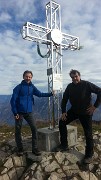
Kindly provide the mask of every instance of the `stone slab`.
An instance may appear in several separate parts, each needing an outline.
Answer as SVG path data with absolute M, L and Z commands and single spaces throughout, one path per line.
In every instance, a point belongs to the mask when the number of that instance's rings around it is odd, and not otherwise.
M 67 125 L 67 136 L 68 142 L 68 146 L 71 146 L 69 147 L 76 145 L 77 143 L 77 127 L 75 126 Z
M 60 143 L 60 141 L 59 128 L 57 127 L 53 129 L 49 129 L 47 126 L 46 128 L 42 128 L 38 129 L 38 148 L 42 151 L 48 151 L 46 152 L 53 151 Z M 67 138 L 68 140 L 68 144 L 69 146 L 73 146 L 77 144 L 77 127 L 69 125 L 67 125 L 67 130 L 68 134 Z

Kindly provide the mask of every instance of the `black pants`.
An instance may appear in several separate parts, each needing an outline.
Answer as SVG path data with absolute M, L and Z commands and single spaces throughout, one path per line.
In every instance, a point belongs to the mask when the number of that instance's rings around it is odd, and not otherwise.
M 85 136 L 86 140 L 85 154 L 87 157 L 92 156 L 94 152 L 93 153 L 94 142 L 93 144 L 92 128 L 92 115 L 86 115 L 88 114 L 82 115 L 78 115 L 73 112 L 71 108 L 67 113 L 67 119 L 66 121 L 60 120 L 59 123 L 60 139 L 61 145 L 65 147 L 66 146 L 68 145 L 67 138 L 67 130 L 66 125 L 67 125 L 73 121 L 74 120 L 79 119 L 84 131 Z
M 29 125 L 31 129 L 32 135 L 32 150 L 33 152 L 34 148 L 37 148 L 37 128 L 36 127 L 34 118 L 32 113 L 22 113 L 24 114 L 20 114 L 20 118 L 17 120 L 15 120 L 15 139 L 17 146 L 18 150 L 19 148 L 23 148 L 22 142 L 21 131 L 22 124 L 23 120 L 23 118 L 26 120 Z

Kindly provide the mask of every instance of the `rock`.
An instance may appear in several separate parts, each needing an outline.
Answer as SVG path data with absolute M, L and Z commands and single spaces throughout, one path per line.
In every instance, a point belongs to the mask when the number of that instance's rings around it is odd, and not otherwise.
M 10 180 L 8 175 L 7 174 L 3 174 L 5 175 L 0 176 L 0 180 Z
M 84 180 L 91 180 L 89 179 L 94 180 L 98 180 L 98 179 L 94 174 L 90 172 L 84 172 L 86 171 L 82 172 L 79 172 L 79 176 Z
M 99 133 L 97 130 L 95 133 L 94 131 L 94 135 L 98 135 Z
M 81 136 L 78 137 L 78 142 L 83 142 L 83 137 Z
M 34 175 L 34 177 L 38 180 L 43 180 L 44 176 L 43 172 L 39 170 L 37 170 Z
M 71 162 L 69 163 L 73 163 L 73 164 L 77 162 L 78 160 L 78 159 L 75 154 L 70 153 L 66 153 L 65 155 L 67 160 Z
M 99 144 L 96 145 L 97 150 L 101 152 L 101 145 Z
M 99 137 L 99 143 L 101 146 L 101 137 Z
M 32 167 L 31 165 L 31 170 L 33 170 L 34 171 L 37 166 L 37 163 L 33 163 Z
M 8 175 L 11 180 L 15 179 L 13 180 L 18 180 L 17 173 L 16 174 L 16 170 L 13 166 L 13 168 L 9 170 L 7 174 L 8 174 Z
M 54 172 L 55 173 L 52 173 L 48 179 L 49 180 L 61 180 L 61 178 L 59 178 L 59 174 Z
M 85 150 L 85 146 L 84 139 L 81 135 L 80 139 L 82 140 L 83 138 L 83 142 L 78 142 L 78 144 L 71 148 L 72 149 L 68 152 L 42 152 L 41 156 L 37 156 L 33 155 L 29 149 L 31 149 L 31 144 L 30 146 L 29 146 L 29 142 L 31 143 L 31 141 L 30 137 L 24 139 L 24 143 L 25 151 L 23 155 L 24 156 L 19 156 L 14 152 L 15 148 L 15 142 L 11 143 L 11 141 L 5 144 L 5 147 L 0 148 L 0 166 L 1 164 L 0 170 L 1 174 L 0 175 L 0 180 L 45 180 L 68 180 L 66 179 L 73 180 L 81 180 L 79 179 L 86 180 L 100 180 L 101 178 L 101 144 L 97 143 L 101 137 L 100 135 L 97 131 L 94 135 L 94 137 L 96 141 L 94 149 L 95 149 L 94 156 L 95 160 L 91 163 L 86 165 L 82 164 L 78 165 L 78 161 L 80 162 L 84 156 Z M 29 148 L 27 150 L 27 145 Z
M 98 136 L 101 137 L 101 133 L 99 133 Z
M 76 148 L 75 149 L 81 152 L 82 151 L 86 150 L 85 149 L 83 146 L 79 145 L 78 145 L 74 147 Z
M 59 168 L 59 165 L 56 161 L 52 160 L 54 161 L 45 167 L 45 172 L 49 172 L 47 173 L 54 171 L 55 171 L 55 169 Z
M 55 157 L 60 165 L 61 163 L 62 165 L 62 161 L 63 162 L 65 158 L 65 154 L 64 154 L 61 152 L 57 152 L 55 156 Z
M 75 177 L 71 178 L 73 179 L 69 179 L 72 180 L 79 180 Z
M 16 170 L 17 175 L 17 179 L 19 179 L 23 173 L 25 169 L 24 167 L 17 167 Z
M 8 159 L 4 165 L 4 167 L 6 167 L 9 171 L 9 169 L 13 168 L 13 161 L 11 157 L 9 158 Z
M 75 164 L 68 166 L 63 166 L 63 170 L 65 171 L 67 175 L 72 176 L 70 175 L 75 174 L 79 172 L 79 169 L 77 165 Z
M 92 164 L 87 165 L 90 167 L 88 168 L 91 172 L 94 168 L 94 164 L 90 163 Z
M 25 156 L 15 156 L 14 154 L 13 159 L 13 161 L 15 166 L 18 167 L 26 166 L 26 161 Z
M 3 166 L 1 173 L 1 175 L 7 173 L 8 171 L 8 169 L 4 167 Z

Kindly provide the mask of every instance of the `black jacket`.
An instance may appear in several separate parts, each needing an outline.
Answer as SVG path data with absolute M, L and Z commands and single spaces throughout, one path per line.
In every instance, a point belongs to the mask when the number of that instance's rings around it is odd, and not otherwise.
M 96 108 L 100 105 L 101 101 L 101 88 L 100 88 L 92 83 L 91 83 L 87 81 L 81 80 L 79 83 L 75 84 L 73 82 L 68 85 L 63 95 L 62 104 L 61 102 L 62 113 L 66 112 L 66 105 L 68 101 L 69 100 L 71 104 L 72 107 L 71 107 L 74 112 L 74 113 L 79 114 L 85 114 L 88 107 L 92 104 L 91 99 L 91 93 L 95 93 L 97 96 L 96 100 L 94 104 L 94 105 Z

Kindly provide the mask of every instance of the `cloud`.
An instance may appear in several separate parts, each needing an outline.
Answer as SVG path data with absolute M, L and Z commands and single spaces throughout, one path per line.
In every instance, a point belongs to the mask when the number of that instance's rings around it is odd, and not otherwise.
M 0 76 L 3 76 L 3 80 L 1 79 L 0 81 L 2 82 L 2 86 L 7 87 L 5 88 L 0 90 L 1 91 L 0 93 L 7 94 L 11 93 L 12 91 L 10 90 L 16 85 L 14 84 L 20 83 L 20 82 L 22 79 L 22 75 L 25 70 L 28 69 L 33 71 L 34 78 L 37 82 L 38 80 L 38 78 L 41 74 L 40 81 L 42 80 L 43 81 L 45 75 L 45 81 L 46 81 L 46 73 L 44 73 L 43 74 L 42 69 L 46 68 L 46 60 L 42 61 L 39 55 L 38 56 L 36 50 L 36 46 L 31 47 L 32 43 L 25 41 L 22 38 L 20 34 L 19 36 L 16 32 L 10 31 L 5 31 L 5 39 L 2 37 L 4 37 L 2 33 L 0 35 L 0 41 L 2 41 L 2 45 L 0 47 L 0 60 L 2 67 L 0 72 Z M 42 86 L 40 82 L 38 87 Z M 46 86 L 46 82 L 45 82 L 45 86 Z M 44 81 L 43 84 L 44 86 Z M 4 85 L 7 84 L 6 86 Z M 6 50 L 5 48 L 6 46 Z M 12 85 L 12 88 L 11 87 Z
M 2 12 L 0 15 L 0 23 L 1 23 L 4 22 L 2 23 L 10 22 L 11 18 L 11 16 L 7 13 Z
M 0 43 L 1 41 L 0 48 L 0 78 L 0 83 L 2 87 L 0 90 L 0 94 L 11 94 L 13 89 L 17 84 L 21 82 L 23 72 L 27 69 L 32 70 L 34 75 L 33 79 L 33 83 L 39 88 L 43 90 L 47 90 L 48 83 L 47 76 L 47 59 L 43 59 L 38 55 L 37 50 L 36 43 L 31 41 L 23 40 L 20 31 L 24 23 L 27 21 L 44 26 L 46 26 L 45 10 L 45 6 L 48 1 L 46 0 L 39 3 L 35 0 L 16 0 L 18 1 L 10 0 L 4 0 L 0 2 Z M 67 50 L 62 52 L 63 56 L 63 85 L 64 89 L 71 80 L 68 74 L 71 69 L 78 69 L 81 73 L 82 79 L 88 80 L 100 86 L 101 86 L 101 80 L 100 82 L 101 72 L 101 65 L 100 61 L 101 57 L 101 35 L 100 31 L 101 23 L 100 16 L 101 18 L 101 10 L 100 12 L 101 2 L 98 0 L 92 0 L 86 1 L 88 0 L 82 1 L 83 0 L 67 1 L 63 0 L 58 2 L 60 4 L 61 8 L 62 32 L 77 36 L 80 38 L 80 43 L 83 47 L 83 49 L 76 51 L 71 51 Z M 40 45 L 40 47 L 42 54 L 46 54 L 48 48 L 44 45 Z

